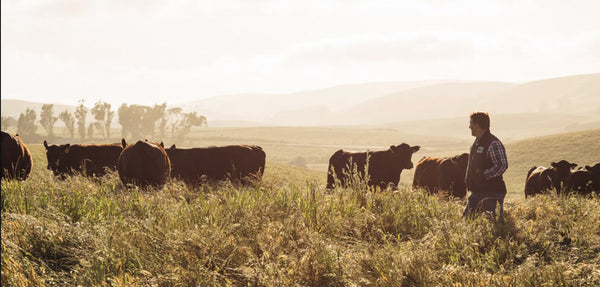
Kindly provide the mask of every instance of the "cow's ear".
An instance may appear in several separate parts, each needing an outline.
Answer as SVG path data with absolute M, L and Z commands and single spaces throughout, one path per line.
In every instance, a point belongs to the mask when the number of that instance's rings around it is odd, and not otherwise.
M 46 150 L 48 150 L 48 145 L 46 140 L 44 140 L 43 144 Z
M 450 157 L 450 162 L 454 163 L 452 164 L 457 164 L 458 162 L 459 156 L 455 156 L 451 158 Z
M 174 144 L 169 148 L 171 149 L 175 149 L 176 147 L 176 145 Z
M 393 145 L 391 145 L 390 148 L 391 151 L 394 151 L 396 147 Z
M 414 153 L 420 150 L 420 146 L 415 146 L 411 147 L 413 153 Z
M 585 168 L 586 170 L 591 171 L 592 167 L 591 167 L 588 165 L 586 165 Z
M 556 163 L 555 162 L 551 162 L 551 165 L 552 167 L 556 167 Z
M 164 148 L 164 144 L 161 140 L 160 145 L 160 146 Z
M 126 141 L 123 137 L 121 143 L 123 148 L 126 148 L 127 146 L 127 145 Z
M 571 162 L 570 167 L 573 168 L 577 167 L 577 164 L 576 163 L 572 163 Z
M 65 147 L 65 151 L 64 149 L 66 155 L 67 154 L 70 152 L 70 144 L 66 144 Z

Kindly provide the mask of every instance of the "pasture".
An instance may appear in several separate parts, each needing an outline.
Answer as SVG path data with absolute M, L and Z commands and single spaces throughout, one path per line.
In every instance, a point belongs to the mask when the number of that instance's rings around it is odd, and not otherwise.
M 322 286 L 326 285 L 413 286 L 451 285 L 458 283 L 467 286 L 600 286 L 600 199 L 546 195 L 524 200 L 523 195 L 524 176 L 529 167 L 563 159 L 583 165 L 600 161 L 600 129 L 554 135 L 505 143 L 510 166 L 505 177 L 508 189 L 505 221 L 499 222 L 482 217 L 471 220 L 460 218 L 466 200 L 449 200 L 411 190 L 412 170 L 403 172 L 399 191 L 372 193 L 362 184 L 329 192 L 324 190 L 328 157 L 339 148 L 347 150 L 383 149 L 404 142 L 423 147 L 413 157 L 414 164 L 423 156 L 446 156 L 465 152 L 473 141 L 467 138 L 440 138 L 403 133 L 395 129 L 333 128 L 209 128 L 196 130 L 187 142 L 177 143 L 178 147 L 235 144 L 255 144 L 263 147 L 268 157 L 263 181 L 252 187 L 237 187 L 227 183 L 189 187 L 178 181 L 171 181 L 161 190 L 125 190 L 115 172 L 98 179 L 75 177 L 59 182 L 47 169 L 43 145 L 29 143 L 34 159 L 34 169 L 27 182 L 2 181 L 2 286 L 37 285 L 193 285 Z M 289 165 L 299 156 L 305 160 L 307 169 Z M 173 143 L 165 139 L 166 147 Z

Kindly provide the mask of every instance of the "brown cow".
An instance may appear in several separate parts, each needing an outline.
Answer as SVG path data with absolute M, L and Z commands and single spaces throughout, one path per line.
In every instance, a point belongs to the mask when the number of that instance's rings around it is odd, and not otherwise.
M 3 131 L 1 133 L 1 173 L 1 179 L 7 178 L 11 179 L 24 180 L 28 177 L 32 169 L 32 159 L 30 151 L 20 138 L 18 134 L 12 135 Z
M 132 184 L 144 188 L 153 186 L 159 189 L 163 187 L 170 173 L 171 164 L 164 148 L 159 144 L 151 142 L 138 140 L 135 144 L 127 146 L 126 142 L 123 138 L 122 142 L 123 150 L 118 159 L 118 171 L 121 181 L 126 185 Z
M 566 188 L 567 192 L 571 192 L 586 195 L 592 192 L 600 193 L 600 162 L 592 167 L 586 166 L 577 170 L 573 172 L 567 177 L 566 184 Z
M 46 150 L 47 161 L 48 161 L 47 169 L 52 170 L 55 176 L 59 176 L 63 178 L 70 175 L 79 174 L 86 176 L 101 176 L 105 175 L 107 171 L 112 171 L 116 170 L 116 166 L 119 155 L 124 148 L 119 144 L 108 144 L 90 145 L 78 144 L 48 145 L 47 141 L 44 141 L 43 144 Z
M 414 166 L 411 160 L 412 154 L 419 150 L 421 146 L 410 146 L 405 143 L 400 144 L 402 145 L 392 146 L 387 150 L 383 151 L 373 151 L 352 153 L 339 150 L 330 157 L 328 169 L 327 188 L 332 190 L 336 177 L 344 187 L 350 183 L 354 167 L 361 178 L 365 176 L 365 167 L 367 163 L 367 154 L 369 158 L 368 169 L 369 180 L 367 185 L 372 186 L 378 186 L 384 190 L 388 185 L 393 184 L 392 188 L 396 189 L 403 169 L 410 169 Z
M 534 166 L 528 171 L 526 181 L 524 193 L 526 198 L 530 196 L 545 192 L 546 190 L 553 189 L 560 193 L 565 183 L 567 178 L 571 172 L 571 169 L 575 168 L 577 164 L 562 160 L 557 163 L 552 161 L 550 169 L 542 166 L 538 167 Z
M 417 188 L 421 187 L 427 190 L 431 193 L 444 192 L 455 197 L 463 198 L 466 194 L 465 177 L 468 161 L 469 153 L 465 153 L 452 157 L 437 158 L 435 157 L 426 157 L 420 160 L 416 167 L 413 182 L 413 187 Z
M 253 179 L 260 179 L 264 171 L 266 154 L 260 146 L 250 145 L 234 145 L 217 147 L 197 148 L 181 149 L 173 145 L 166 150 L 171 162 L 171 176 L 192 184 L 199 183 L 204 175 L 208 180 L 219 180 L 228 179 L 234 182 L 251 183 Z

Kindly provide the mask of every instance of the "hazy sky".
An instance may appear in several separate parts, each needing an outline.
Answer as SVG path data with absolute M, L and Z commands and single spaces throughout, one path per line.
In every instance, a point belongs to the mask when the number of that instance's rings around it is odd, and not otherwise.
M 163 103 L 176 104 L 222 94 L 245 93 L 279 93 L 321 88 L 342 84 L 378 81 L 402 81 L 440 79 L 513 81 L 519 82 L 600 71 L 600 1 L 559 1 L 551 0 L 529 1 L 436 1 L 243 1 L 55 0 L 1 0 L 1 98 L 18 98 L 34 101 L 76 104 L 78 99 L 85 98 L 87 106 L 101 99 L 116 106 L 123 102 L 146 104 Z

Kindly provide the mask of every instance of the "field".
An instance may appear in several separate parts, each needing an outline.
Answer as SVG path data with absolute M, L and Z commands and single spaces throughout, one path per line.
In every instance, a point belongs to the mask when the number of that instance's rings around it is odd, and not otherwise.
M 467 220 L 460 218 L 465 200 L 449 200 L 411 190 L 412 171 L 404 171 L 399 191 L 372 193 L 362 184 L 329 192 L 324 191 L 326 163 L 331 153 L 340 148 L 349 150 L 380 149 L 403 142 L 423 146 L 412 158 L 415 163 L 423 156 L 451 155 L 466 151 L 473 140 L 428 137 L 402 133 L 395 129 L 349 128 L 210 128 L 196 131 L 189 141 L 176 144 L 181 147 L 244 143 L 262 145 L 268 155 L 264 180 L 253 187 L 237 187 L 227 183 L 190 187 L 173 180 L 161 190 L 125 190 L 115 172 L 100 179 L 71 178 L 60 182 L 47 170 L 43 146 L 31 143 L 35 167 L 30 179 L 24 182 L 2 181 L 2 286 L 37 285 L 178 285 L 339 286 L 350 285 L 403 286 L 600 286 L 600 198 L 560 197 L 546 195 L 527 200 L 523 198 L 524 173 L 533 165 L 545 165 L 563 159 L 583 165 L 600 161 L 600 129 L 548 136 L 506 143 L 510 166 L 505 177 L 509 191 L 504 222 L 483 217 Z M 289 165 L 299 157 L 305 160 L 307 169 Z

